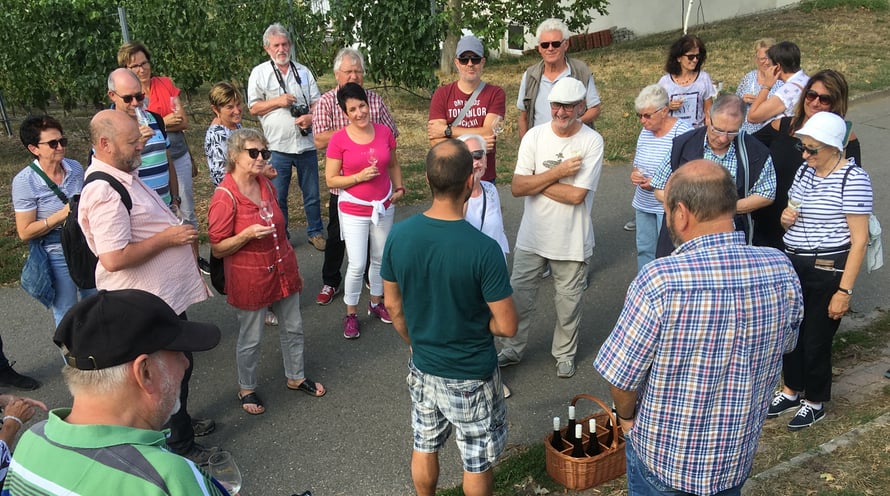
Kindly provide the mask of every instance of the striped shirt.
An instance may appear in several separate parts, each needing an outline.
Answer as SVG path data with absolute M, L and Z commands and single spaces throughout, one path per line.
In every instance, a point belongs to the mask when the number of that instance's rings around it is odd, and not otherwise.
M 772 158 L 768 157 L 758 178 L 749 190 L 749 196 L 758 195 L 771 200 L 775 199 L 776 193 L 776 177 Z M 737 140 L 733 140 L 725 154 L 721 156 L 713 152 L 710 147 L 707 138 L 704 143 L 703 159 L 713 161 L 728 170 L 735 183 L 738 166 L 738 160 L 736 150 L 736 144 Z M 671 173 L 670 153 L 668 154 L 651 180 L 651 185 L 656 189 L 664 190 Z
M 757 95 L 762 87 L 757 80 L 757 70 L 756 68 L 743 76 L 737 88 L 736 93 L 738 97 L 743 99 L 746 94 Z M 776 118 L 771 118 L 763 122 L 754 124 L 749 123 L 746 118 L 743 122 L 741 129 L 747 133 L 751 134 L 757 131 Z M 775 83 L 770 89 L 767 95 L 767 99 L 775 94 L 778 89 L 782 87 L 784 83 L 781 79 L 777 79 Z M 751 104 L 745 103 L 744 108 L 746 115 Z
M 55 494 L 78 495 L 111 495 L 224 496 L 224 492 L 190 460 L 168 451 L 164 432 L 113 425 L 90 425 L 65 423 L 64 418 L 70 414 L 70 409 L 57 409 L 50 412 L 47 421 L 36 424 L 23 434 L 17 446 L 4 487 L 4 494 L 17 495 L 42 495 Z
M 155 133 L 146 143 L 141 153 L 142 163 L 138 170 L 139 177 L 161 197 L 166 205 L 170 205 L 172 201 L 170 185 L 169 165 L 167 159 L 167 150 L 171 145 L 166 135 L 160 128 L 154 114 L 145 112 L 149 120 L 149 125 Z
M 703 235 L 683 243 L 671 256 L 657 259 L 644 267 L 630 285 L 623 309 L 613 330 L 598 353 L 594 366 L 610 384 L 625 391 L 639 391 L 637 415 L 631 435 L 639 457 L 663 483 L 674 489 L 697 494 L 712 494 L 741 484 L 749 474 L 772 393 L 780 373 L 783 353 L 793 350 L 803 313 L 802 291 L 796 274 L 787 256 L 773 248 L 746 246 L 742 232 Z
M 797 220 L 786 232 L 783 239 L 787 247 L 802 250 L 812 250 L 838 248 L 849 244 L 851 239 L 849 227 L 846 218 L 846 214 L 867 215 L 872 212 L 873 202 L 873 193 L 869 175 L 864 169 L 855 165 L 854 159 L 849 159 L 845 165 L 823 178 L 816 175 L 814 168 L 804 163 L 795 175 L 788 198 L 803 199 Z M 843 179 L 847 175 L 845 185 Z
M 633 165 L 641 171 L 646 177 L 652 177 L 657 171 L 666 157 L 670 155 L 674 138 L 693 129 L 687 122 L 678 118 L 673 127 L 663 137 L 657 137 L 650 131 L 642 129 L 638 139 Z M 632 205 L 635 209 L 645 212 L 659 214 L 664 212 L 662 203 L 655 198 L 653 191 L 649 191 L 637 186 L 635 192 Z
M 42 220 L 62 209 L 64 205 L 57 195 L 52 191 L 46 183 L 31 167 L 27 166 L 16 175 L 13 180 L 11 193 L 15 212 L 28 212 L 36 210 L 36 220 Z M 84 175 L 82 165 L 73 160 L 65 158 L 61 161 L 61 166 L 65 172 L 62 183 L 58 185 L 60 190 L 69 198 L 81 191 Z M 35 159 L 34 164 L 39 165 Z

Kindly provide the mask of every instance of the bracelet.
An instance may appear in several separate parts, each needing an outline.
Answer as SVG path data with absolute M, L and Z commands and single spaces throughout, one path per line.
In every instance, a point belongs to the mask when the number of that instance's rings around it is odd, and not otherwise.
M 630 421 L 634 420 L 636 411 L 631 417 L 627 418 L 620 415 L 616 409 L 615 414 L 618 418 L 618 419 L 626 421 Z
M 8 415 L 1 418 L 2 422 L 6 423 L 6 420 L 10 419 L 16 421 L 19 425 L 20 428 L 23 427 L 23 421 L 17 417 L 12 415 Z
M 394 190 L 396 192 L 402 192 L 403 194 L 406 193 L 406 189 L 403 187 L 399 187 Z

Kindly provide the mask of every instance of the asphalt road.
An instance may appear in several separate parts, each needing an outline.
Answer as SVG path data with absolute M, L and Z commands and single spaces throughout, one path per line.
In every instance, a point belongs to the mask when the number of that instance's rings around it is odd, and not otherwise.
M 197 355 L 191 389 L 190 410 L 193 415 L 216 419 L 217 431 L 199 441 L 233 451 L 244 476 L 242 495 L 289 495 L 311 489 L 314 495 L 413 495 L 409 466 L 411 449 L 410 402 L 405 382 L 408 349 L 390 326 L 360 315 L 362 338 L 349 342 L 342 337 L 342 318 L 346 309 L 339 298 L 327 308 L 316 305 L 313 298 L 321 285 L 322 254 L 306 243 L 304 235 L 297 234 L 297 255 L 306 287 L 301 305 L 306 339 L 306 376 L 325 384 L 329 394 L 317 399 L 285 388 L 276 328 L 268 326 L 259 371 L 259 390 L 268 410 L 262 416 L 249 416 L 240 409 L 234 355 L 238 324 L 233 311 L 220 296 L 189 308 L 189 319 L 218 323 L 224 335 L 217 349 Z M 611 166 L 604 169 L 594 203 L 593 220 L 596 239 L 590 288 L 585 292 L 577 375 L 570 379 L 558 379 L 549 349 L 553 318 L 553 282 L 544 280 L 538 298 L 538 311 L 528 352 L 521 364 L 503 370 L 514 395 L 508 401 L 509 440 L 512 445 L 538 442 L 550 429 L 552 416 L 565 418 L 567 405 L 575 394 L 587 393 L 608 399 L 608 387 L 590 365 L 621 309 L 626 288 L 636 269 L 634 235 L 621 228 L 633 215 L 628 166 Z M 52 314 L 18 288 L 0 288 L 0 319 L 6 354 L 16 362 L 17 371 L 39 378 L 45 385 L 32 395 L 55 408 L 71 404 L 59 372 L 62 363 L 52 340 Z M 849 116 L 863 145 L 863 160 L 875 186 L 876 212 L 890 228 L 890 174 L 885 157 L 890 156 L 890 96 L 880 95 L 855 102 Z M 878 308 L 886 309 L 890 267 L 858 278 L 853 304 L 856 314 L 844 320 L 844 328 L 862 324 Z M 441 455 L 440 488 L 460 484 L 461 467 L 456 447 L 452 441 Z M 513 242 L 522 212 L 522 201 L 514 199 L 502 185 L 501 198 L 508 237 Z M 397 221 L 425 209 L 425 205 L 397 208 Z M 593 407 L 580 403 L 578 415 L 584 417 Z M 359 305 L 367 305 L 366 291 Z

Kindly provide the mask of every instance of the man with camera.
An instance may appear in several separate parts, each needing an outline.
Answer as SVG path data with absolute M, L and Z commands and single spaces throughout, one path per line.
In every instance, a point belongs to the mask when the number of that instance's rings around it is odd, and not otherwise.
M 321 217 L 318 164 L 312 132 L 312 109 L 321 95 L 313 75 L 307 67 L 291 60 L 291 40 L 285 28 L 279 23 L 274 23 L 267 28 L 263 36 L 264 49 L 271 59 L 252 69 L 248 85 L 248 107 L 251 115 L 258 116 L 272 152 L 271 163 L 278 175 L 272 180 L 278 195 L 277 201 L 284 215 L 286 225 L 288 220 L 287 202 L 292 168 L 296 168 L 299 185 L 302 192 L 304 209 L 307 219 L 307 238 L 317 250 L 324 251 L 326 246 Z

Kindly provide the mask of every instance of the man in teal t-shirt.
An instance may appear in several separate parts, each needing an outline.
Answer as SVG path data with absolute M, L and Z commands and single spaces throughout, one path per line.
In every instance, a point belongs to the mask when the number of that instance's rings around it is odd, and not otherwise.
M 14 454 L 4 489 L 12 495 L 57 494 L 82 494 L 216 496 L 228 494 L 218 482 L 204 473 L 191 461 L 168 450 L 162 426 L 179 407 L 179 386 L 188 363 L 183 352 L 205 351 L 217 346 L 221 332 L 215 325 L 183 320 L 160 298 L 145 291 L 129 289 L 116 291 L 101 291 L 74 305 L 60 323 L 53 338 L 65 358 L 63 376 L 74 398 L 73 408 L 52 410 L 47 421 L 36 424 L 23 435 Z
M 381 271 L 384 282 L 385 303 L 398 333 L 411 347 L 408 382 L 412 401 L 412 421 L 414 432 L 414 450 L 412 456 L 412 475 L 417 493 L 422 496 L 435 494 L 438 477 L 438 452 L 444 445 L 453 427 L 459 431 L 457 442 L 464 464 L 463 491 L 467 495 L 491 494 L 493 485 L 492 466 L 503 450 L 507 440 L 506 410 L 493 336 L 513 337 L 518 325 L 505 261 L 499 244 L 463 220 L 463 205 L 473 189 L 472 158 L 465 144 L 454 140 L 446 140 L 433 147 L 426 159 L 426 170 L 433 197 L 432 205 L 428 210 L 394 226 L 385 246 Z

